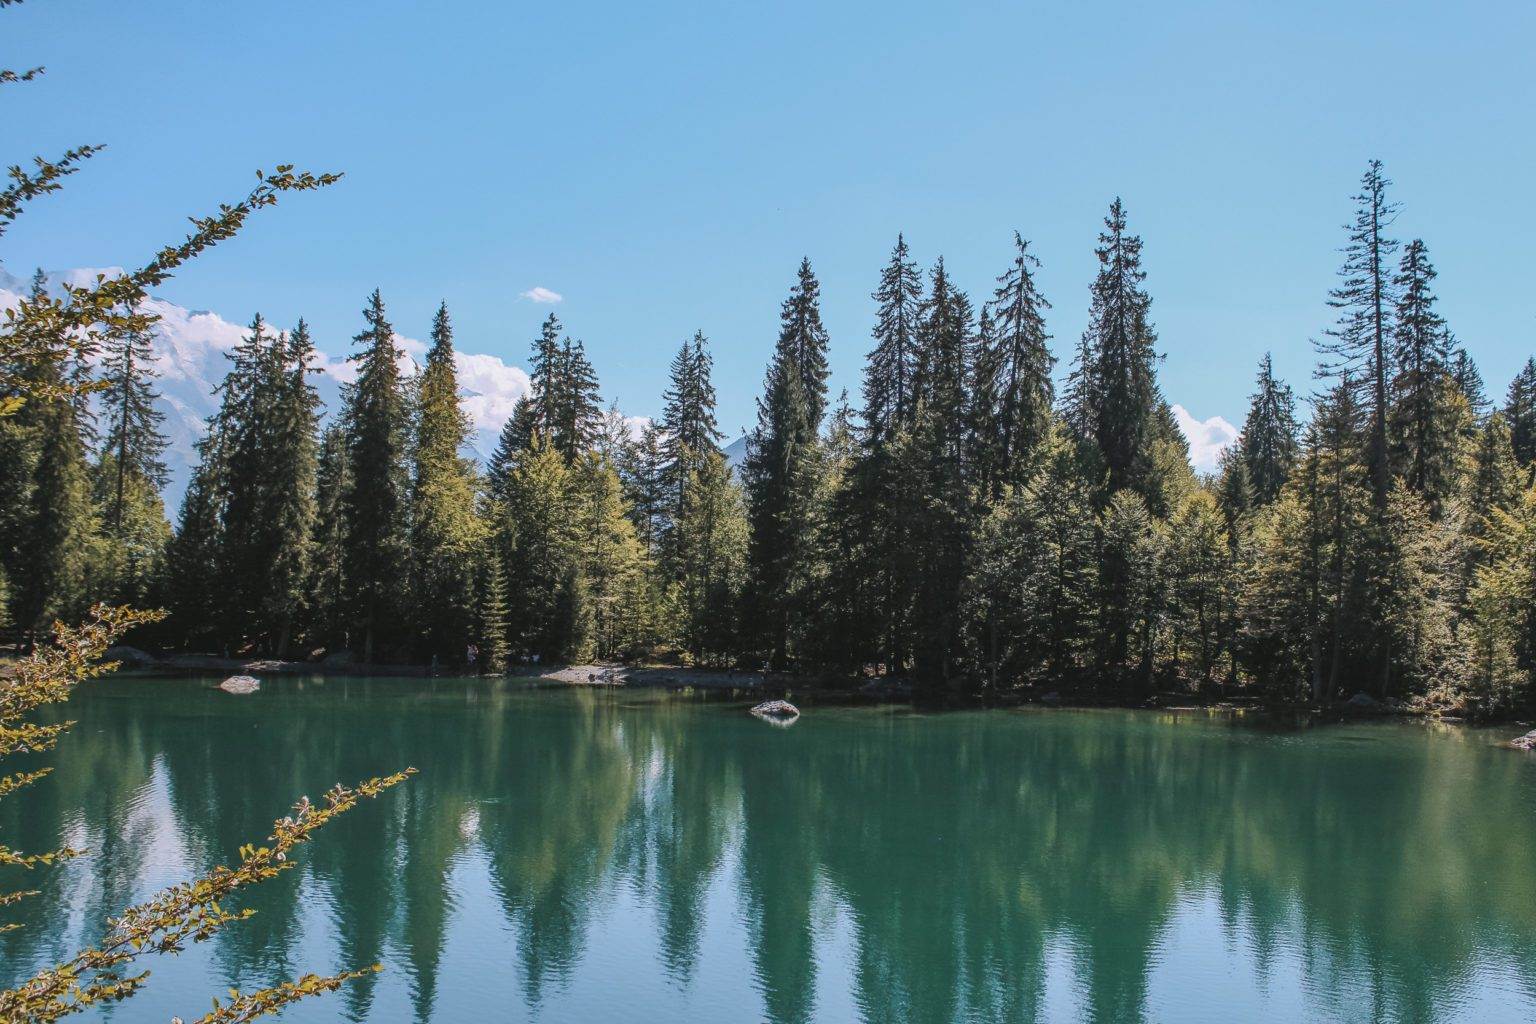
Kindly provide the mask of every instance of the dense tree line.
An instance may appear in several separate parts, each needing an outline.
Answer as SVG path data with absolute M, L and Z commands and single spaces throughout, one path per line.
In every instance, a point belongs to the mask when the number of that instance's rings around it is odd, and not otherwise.
M 1326 701 L 1355 692 L 1490 715 L 1529 706 L 1536 691 L 1536 359 L 1526 364 L 1497 404 L 1437 308 L 1428 246 L 1390 238 L 1398 211 L 1380 163 L 1370 163 L 1355 201 L 1312 397 L 1303 403 L 1263 357 L 1243 431 L 1214 474 L 1197 475 L 1158 379 L 1159 346 L 1140 240 L 1116 199 L 1100 233 L 1088 320 L 1059 395 L 1036 256 L 1021 235 L 989 298 L 974 303 L 939 258 L 925 275 L 900 236 L 873 292 L 877 315 L 858 406 L 831 396 L 819 280 L 803 260 L 785 302 L 739 481 L 721 452 L 708 340 L 699 332 L 679 347 L 659 419 L 637 431 L 604 405 L 587 351 L 551 314 L 531 346 L 531 382 L 484 467 L 465 455 L 470 426 L 459 407 L 450 311 L 438 309 L 424 365 L 409 372 L 379 293 L 367 300 L 342 406 L 322 430 L 307 327 L 276 332 L 258 316 L 235 352 L 173 532 L 158 502 L 165 471 L 147 334 L 116 337 L 105 351 L 7 369 L 19 375 L 97 375 L 104 389 L 95 400 L 38 402 L 0 424 L 0 496 L 7 611 L 26 633 L 101 596 L 168 605 L 168 643 L 290 657 L 299 647 L 499 670 L 511 662 L 657 658 L 828 674 L 909 678 L 931 692 L 969 692 L 1077 684 L 1134 699 L 1161 688 L 1247 686 L 1284 700 Z

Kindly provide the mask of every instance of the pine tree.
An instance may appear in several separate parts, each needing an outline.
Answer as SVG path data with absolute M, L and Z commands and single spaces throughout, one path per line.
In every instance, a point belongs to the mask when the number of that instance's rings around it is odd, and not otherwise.
M 344 499 L 350 488 L 346 430 L 340 423 L 333 423 L 325 429 L 320 442 L 316 478 L 314 531 L 311 546 L 311 571 L 308 588 L 310 630 L 319 641 L 333 652 L 348 645 L 350 627 L 346 576 L 347 526 Z
M 222 402 L 217 416 L 220 445 L 219 477 L 208 482 L 219 490 L 218 574 L 228 582 L 222 595 L 223 639 L 237 648 L 248 645 L 285 657 L 307 596 L 315 512 L 316 438 L 320 401 L 308 378 L 315 353 L 306 324 L 301 320 L 293 333 L 272 334 L 258 313 L 240 344 L 230 353 L 231 368 L 220 388 Z
M 0 415 L 0 567 L 12 581 L 18 580 L 25 555 L 25 543 L 31 492 L 37 453 L 35 423 L 28 423 L 27 402 L 13 415 Z M 12 624 L 18 622 L 19 612 L 10 610 L 17 592 L 15 582 L 9 588 L 6 606 L 8 619 Z M 20 376 L 21 368 L 0 367 L 0 375 Z M 17 396 L 0 391 L 0 405 Z
M 1161 401 L 1155 378 L 1156 336 L 1148 318 L 1150 299 L 1141 287 L 1146 275 L 1141 266 L 1141 239 L 1126 233 L 1126 217 L 1120 199 L 1113 201 L 1096 253 L 1100 268 L 1092 289 L 1092 304 L 1072 391 L 1074 404 L 1082 407 L 1078 414 L 1102 453 L 1108 476 L 1109 492 L 1131 487 L 1150 499 L 1152 438 Z
M 645 586 L 645 557 L 630 521 L 617 471 L 604 457 L 591 452 L 579 462 L 573 478 L 575 544 L 590 628 L 587 644 L 574 645 L 584 659 L 589 654 L 606 660 L 635 653 L 648 642 L 649 604 Z
M 1536 357 L 1532 357 L 1513 379 L 1508 390 L 1504 412 L 1509 428 L 1515 456 L 1522 467 L 1530 467 L 1536 460 Z
M 924 496 L 913 525 L 915 535 L 922 538 L 917 554 L 914 621 L 917 625 L 916 663 L 927 683 L 950 686 L 955 680 L 961 633 L 960 601 L 974 511 L 973 494 L 967 472 L 969 411 L 968 389 L 975 341 L 975 325 L 969 298 L 952 286 L 941 258 L 932 271 L 928 298 L 923 308 L 919 332 L 921 357 L 915 422 L 904 460 L 906 478 Z
M 530 387 L 531 422 L 534 429 L 547 435 L 551 434 L 559 417 L 560 387 L 562 372 L 562 358 L 560 344 L 561 323 L 552 311 L 542 323 L 540 334 L 533 344 L 529 371 Z
M 872 297 L 878 305 L 873 349 L 867 357 L 863 380 L 863 428 L 860 449 L 828 511 L 830 528 L 839 539 L 843 562 L 831 571 L 836 593 L 827 596 L 843 629 L 845 659 L 873 659 L 892 673 L 902 672 L 910 660 L 911 638 L 907 624 L 911 615 L 915 580 L 910 539 L 918 496 L 902 477 L 897 457 L 910 443 L 916 412 L 921 340 L 919 333 L 924 304 L 921 277 L 903 236 L 899 237 Z
M 872 298 L 877 302 L 877 321 L 873 332 L 875 346 L 868 356 L 863 387 L 864 409 L 863 417 L 870 444 L 878 448 L 911 422 L 914 404 L 914 379 L 917 371 L 918 353 L 917 334 L 922 292 L 921 278 L 903 236 L 898 234 L 898 239 Z
M 378 290 L 374 291 L 364 312 L 367 327 L 355 337 L 357 378 L 344 392 L 348 477 L 343 506 L 346 523 L 345 575 L 349 602 L 355 613 L 364 662 L 372 662 L 377 654 L 401 638 L 400 582 L 408 577 L 408 488 L 405 459 L 407 443 L 408 410 L 399 368 L 399 351 Z
M 795 368 L 802 383 L 806 405 L 806 419 L 814 431 L 818 430 L 826 411 L 827 401 L 828 357 L 828 335 L 822 323 L 819 301 L 819 283 L 813 272 L 808 258 L 803 258 L 798 271 L 797 282 L 781 311 L 781 331 L 777 348 L 786 355 Z
M 168 442 L 161 429 L 164 417 L 156 405 L 159 396 L 153 383 L 159 374 L 154 367 L 152 339 L 148 331 L 135 330 L 109 334 L 104 343 L 102 364 L 104 388 L 98 398 L 107 416 L 107 429 L 102 452 L 112 454 L 112 497 L 105 522 L 115 534 L 121 531 L 127 494 L 131 481 L 138 480 L 156 489 L 165 487 L 167 471 L 163 458 Z
M 91 565 L 99 526 L 93 506 L 89 475 L 75 402 L 66 397 L 34 399 L 31 418 L 37 432 L 37 453 L 22 549 L 22 570 L 16 582 L 17 623 L 34 635 L 57 621 L 81 618 L 90 602 Z
M 976 550 L 967 575 L 965 598 L 968 644 L 978 669 L 993 688 L 1019 681 L 1064 680 L 1076 674 L 1090 623 L 1098 565 L 1091 489 L 1080 475 L 1074 444 L 1060 423 L 1052 423 L 1036 459 L 1036 469 L 1023 487 L 1006 489 L 977 530 Z
M 1249 515 L 1257 504 L 1255 499 L 1247 462 L 1240 445 L 1232 445 L 1224 449 L 1220 457 L 1218 472 L 1217 491 L 1218 502 L 1227 521 L 1229 531 L 1233 530 L 1238 520 Z
M 1436 513 L 1442 501 L 1449 496 L 1458 440 L 1449 411 L 1451 343 L 1446 325 L 1434 308 L 1436 300 L 1431 287 L 1436 274 L 1423 241 L 1415 239 L 1405 247 L 1395 285 L 1398 294 L 1392 356 L 1396 371 L 1390 382 L 1391 407 L 1389 413 L 1394 463 L 1409 487 L 1427 500 Z
M 1225 524 L 1215 497 L 1204 489 L 1191 492 L 1168 524 L 1167 571 L 1172 582 L 1172 614 L 1174 658 L 1187 675 L 1201 683 L 1210 682 L 1224 654 L 1222 612 L 1227 603 L 1230 585 L 1230 546 Z
M 1251 397 L 1250 408 L 1239 442 L 1246 480 L 1255 504 L 1267 504 L 1276 498 L 1287 479 L 1297 456 L 1298 446 L 1292 389 L 1274 376 L 1271 355 L 1266 353 L 1260 364 L 1256 390 Z
M 237 650 L 249 642 L 261 647 L 268 641 L 262 611 L 268 596 L 268 562 L 273 539 L 266 498 L 268 462 L 274 452 L 275 407 L 280 393 L 282 340 L 271 333 L 259 312 L 240 342 L 228 355 L 231 365 L 219 389 L 221 402 L 217 417 L 221 437 L 220 474 L 212 484 L 219 489 L 220 524 L 217 549 L 218 575 L 228 581 L 220 596 L 221 641 Z
M 198 462 L 193 471 L 179 511 L 177 528 L 167 551 L 167 575 L 170 610 L 169 625 L 188 646 L 196 647 L 217 643 L 225 620 L 224 613 L 227 598 L 223 573 L 224 521 L 227 441 L 219 415 L 210 417 L 204 436 L 197 442 Z
M 766 376 L 763 396 L 758 401 L 758 423 L 750 437 L 745 475 L 750 525 L 749 590 L 755 603 L 753 621 L 757 634 L 751 645 L 765 653 L 776 668 L 788 667 L 793 653 L 791 640 L 807 610 L 804 603 L 816 479 L 819 430 L 826 401 L 826 334 L 820 320 L 819 287 L 806 260 L 801 263 L 798 281 L 781 308 L 781 331 Z
M 498 501 L 505 501 L 509 476 L 519 456 L 533 447 L 536 430 L 536 407 L 531 396 L 523 395 L 514 405 L 513 413 L 504 424 L 487 468 L 487 480 L 491 495 Z
M 103 528 L 93 556 L 90 589 L 93 599 L 146 608 L 161 600 L 159 592 L 163 579 L 166 550 L 171 534 L 162 498 L 152 484 L 135 474 L 122 478 L 123 489 L 119 500 L 115 453 L 107 451 L 98 459 L 93 476 L 93 501 Z M 114 513 L 119 517 L 115 528 L 104 525 Z
M 1420 692 L 1451 668 L 1453 648 L 1450 626 L 1452 581 L 1441 571 L 1447 560 L 1448 530 L 1434 526 L 1427 503 L 1399 481 L 1390 495 L 1385 515 L 1366 520 L 1360 578 L 1363 610 L 1359 647 L 1368 653 L 1377 678 L 1370 685 L 1378 697 L 1386 699 Z
M 268 583 L 262 610 L 273 653 L 280 658 L 287 657 L 289 646 L 306 604 L 314 554 L 314 536 L 317 519 L 318 428 L 321 404 L 317 391 L 309 381 L 315 352 L 307 324 L 301 317 L 291 334 L 279 341 L 278 379 L 273 382 L 272 439 L 264 501 L 271 539 L 268 557 Z
M 596 374 L 586 355 L 582 342 L 565 338 L 561 344 L 554 377 L 549 385 L 552 419 L 548 425 L 552 444 L 571 464 L 592 447 L 598 435 L 602 420 L 602 409 Z
M 512 651 L 515 656 L 530 655 L 547 661 L 560 659 L 576 645 L 571 634 L 578 611 L 579 581 L 577 572 L 573 485 L 563 457 L 540 435 L 532 448 L 518 459 L 510 474 L 502 523 Z
M 670 479 L 671 466 L 668 461 L 669 435 L 653 422 L 647 422 L 638 437 L 622 445 L 619 469 L 631 520 L 637 537 L 648 558 L 657 557 L 675 514 L 677 489 Z M 691 452 L 685 447 L 683 458 L 691 461 Z
M 1028 251 L 1028 243 L 1015 231 L 1016 254 L 1011 266 L 1000 278 L 991 305 L 992 327 L 979 355 L 992 391 L 988 421 L 992 427 L 996 461 L 984 484 L 994 492 L 1002 482 L 1018 483 L 1024 478 L 1028 461 L 1048 431 L 1054 397 L 1052 375 L 1055 359 L 1049 352 L 1043 314 L 1051 306 L 1035 287 L 1033 272 L 1040 264 Z
M 15 338 L 13 324 L 0 333 L 7 361 L 0 369 L 7 387 L 0 395 L 0 467 L 5 473 L 3 483 L 6 568 L 12 621 L 31 638 L 59 617 L 75 617 L 89 604 L 93 562 L 97 562 L 99 525 L 93 506 L 89 469 L 86 463 L 86 409 L 76 386 L 80 361 L 69 343 L 52 336 L 39 339 Z M 29 302 L 48 302 L 40 269 L 33 280 Z
M 1483 378 L 1477 366 L 1465 349 L 1457 347 L 1452 358 L 1450 373 L 1456 389 L 1464 397 L 1475 418 L 1481 419 L 1488 411 L 1489 403 Z
M 1363 176 L 1353 224 L 1346 227 L 1349 233 L 1338 285 L 1330 292 L 1329 303 L 1340 315 L 1327 340 L 1318 346 L 1323 362 L 1319 369 L 1320 376 L 1337 376 L 1349 381 L 1364 397 L 1363 407 L 1369 423 L 1366 455 L 1373 495 L 1378 509 L 1385 509 L 1391 482 L 1387 421 L 1389 400 L 1388 383 L 1391 378 L 1391 319 L 1396 300 L 1392 261 L 1399 242 L 1386 236 L 1399 208 L 1386 198 L 1391 182 L 1385 177 L 1380 160 L 1372 160 Z
M 472 426 L 460 407 L 450 318 L 445 303 L 435 313 L 426 363 L 418 382 L 416 437 L 413 447 L 411 542 L 413 595 L 420 610 L 415 617 L 424 657 L 457 663 L 463 660 L 474 636 L 476 607 L 476 553 L 488 539 L 475 509 L 477 483 L 470 463 L 459 454 L 469 437 Z
M 1098 412 L 1102 404 L 1096 372 L 1096 361 L 1092 334 L 1086 330 L 1080 338 L 1073 360 L 1063 401 L 1062 417 L 1075 436 L 1084 441 L 1092 441 L 1095 435 Z
M 486 549 L 485 556 L 480 558 L 476 582 L 476 593 L 474 643 L 479 652 L 479 663 L 486 674 L 499 674 L 505 672 L 508 665 L 508 613 L 506 583 L 500 560 L 492 550 Z
M 1483 551 L 1470 597 L 1468 699 L 1469 709 L 1480 716 L 1531 708 L 1536 700 L 1536 486 L 1525 490 L 1509 509 L 1494 508 L 1482 546 Z
M 1309 539 L 1317 550 L 1313 557 L 1320 565 L 1318 589 L 1319 615 L 1327 625 L 1314 633 L 1320 644 L 1313 661 L 1319 676 L 1314 682 L 1314 697 L 1338 696 L 1347 678 L 1371 678 L 1374 652 L 1368 595 L 1364 593 L 1364 575 L 1371 556 L 1367 526 L 1373 512 L 1368 449 L 1369 416 L 1360 408 L 1352 381 L 1344 379 L 1321 400 L 1315 413 L 1308 457 L 1314 464 L 1308 474 L 1316 533 Z
M 1477 436 L 1461 514 L 1461 540 L 1454 606 L 1465 613 L 1478 568 L 1487 564 L 1488 542 L 1500 512 L 1509 512 L 1519 499 L 1523 474 L 1515 458 L 1506 416 L 1497 412 L 1490 415 Z
M 681 643 L 694 660 L 707 664 L 727 663 L 736 646 L 736 614 L 743 586 L 747 545 L 747 527 L 741 491 L 731 479 L 731 472 L 723 455 L 716 450 L 700 463 L 683 489 L 683 501 L 670 538 L 681 619 Z
M 1143 499 L 1131 490 L 1120 490 L 1112 495 L 1100 518 L 1101 551 L 1097 623 L 1099 670 L 1103 677 L 1143 693 L 1150 691 L 1154 649 L 1155 602 L 1159 571 L 1160 546 L 1153 519 Z
M 716 395 L 712 379 L 713 360 L 707 349 L 707 340 L 700 330 L 689 342 L 685 342 L 671 365 L 670 384 L 663 396 L 664 408 L 661 421 L 663 464 L 663 479 L 670 494 L 668 513 L 674 520 L 680 513 L 688 481 L 717 449 L 724 436 L 718 428 L 716 417 Z
M 1252 560 L 1238 597 L 1241 628 L 1234 642 L 1242 649 L 1242 660 L 1262 692 L 1276 699 L 1322 702 L 1325 687 L 1323 639 L 1329 629 L 1327 577 L 1332 553 L 1325 540 L 1327 519 L 1320 484 L 1322 463 L 1309 451 L 1277 498 L 1257 511 L 1252 531 Z

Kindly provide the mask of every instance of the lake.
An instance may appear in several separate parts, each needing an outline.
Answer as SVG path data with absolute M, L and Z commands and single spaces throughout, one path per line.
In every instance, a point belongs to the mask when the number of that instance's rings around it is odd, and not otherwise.
M 30 791 L 0 802 L 0 835 L 17 847 L 88 846 L 90 856 L 23 881 L 45 891 L 18 915 L 27 928 L 0 936 L 0 984 L 98 934 L 104 917 L 161 886 L 233 856 L 242 842 L 261 839 L 297 796 L 413 764 L 422 774 L 324 829 L 293 870 L 248 895 L 258 915 L 176 959 L 154 962 L 151 985 L 128 1005 L 90 1019 L 192 1019 L 229 985 L 251 988 L 300 974 L 382 961 L 385 973 L 289 1011 L 284 1020 L 630 1022 L 1269 1021 L 1529 1021 L 1536 1012 L 1536 758 L 1493 746 L 1517 731 L 1374 722 L 1284 730 L 1223 713 L 1031 710 L 920 714 L 905 708 L 812 707 L 789 729 L 747 716 L 744 702 L 651 691 L 552 689 L 488 680 L 272 679 L 253 697 L 224 695 L 206 681 L 121 678 L 88 683 L 65 710 L 79 723 L 46 760 L 59 770 Z

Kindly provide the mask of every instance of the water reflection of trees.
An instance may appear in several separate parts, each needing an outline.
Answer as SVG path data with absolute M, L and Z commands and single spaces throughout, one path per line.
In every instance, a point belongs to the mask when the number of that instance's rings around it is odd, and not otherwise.
M 167 842 L 195 865 L 223 860 L 296 794 L 411 763 L 424 770 L 396 799 L 357 810 L 312 848 L 304 866 L 256 894 L 257 917 L 217 939 L 217 966 L 232 984 L 270 983 L 293 972 L 305 894 L 324 905 L 338 964 L 384 960 L 405 973 L 416 1019 L 450 1015 L 437 983 L 459 901 L 490 899 L 508 934 L 508 975 L 528 1007 L 570 984 L 606 908 L 625 890 L 652 910 L 659 971 L 680 990 L 696 983 L 710 888 L 731 885 L 764 1014 L 774 1022 L 812 1021 L 828 971 L 816 964 L 830 914 L 851 925 L 853 998 L 868 1021 L 1043 1020 L 1051 951 L 1066 955 L 1087 1016 L 1109 1022 L 1146 1017 L 1160 943 L 1191 892 L 1215 899 L 1227 940 L 1262 977 L 1286 957 L 1300 963 L 1311 997 L 1386 1018 L 1427 1020 L 1466 992 L 1489 949 L 1517 952 L 1528 998 L 1536 987 L 1536 827 L 1529 818 L 1530 776 L 1520 759 L 1487 756 L 1474 736 L 1343 729 L 1307 736 L 1147 715 L 1091 714 L 918 716 L 825 711 L 786 732 L 689 700 L 586 693 L 542 697 L 514 689 L 332 681 L 244 702 L 201 692 L 170 708 L 139 685 L 70 708 L 80 722 L 56 774 L 26 800 L 0 803 L 0 828 L 39 847 L 59 836 L 92 847 L 91 859 L 40 879 L 48 897 L 28 905 L 75 913 L 0 936 L 0 966 L 44 959 L 126 902 L 184 865 L 167 861 Z M 456 893 L 449 877 L 469 861 L 484 863 L 491 893 Z M 368 1017 L 378 991 L 365 983 L 344 996 L 350 1018 Z

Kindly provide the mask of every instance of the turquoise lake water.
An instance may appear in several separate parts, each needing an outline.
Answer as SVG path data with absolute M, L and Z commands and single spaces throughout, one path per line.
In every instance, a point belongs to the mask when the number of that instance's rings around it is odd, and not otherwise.
M 155 962 L 150 987 L 129 1003 L 84 1019 L 191 1020 L 225 989 L 379 961 L 383 974 L 290 1011 L 284 1021 L 806 1022 L 1097 1021 L 1527 1021 L 1536 1016 L 1536 758 L 1494 746 L 1512 733 L 1398 722 L 1281 729 L 1220 713 L 1030 710 L 919 714 L 904 708 L 810 707 L 795 726 L 777 729 L 745 714 L 746 701 L 648 691 L 553 689 L 479 680 L 270 679 L 256 696 L 230 697 L 205 680 L 121 678 L 89 683 L 64 710 L 79 724 L 43 762 L 59 768 L 39 786 L 0 802 L 0 835 L 14 847 L 85 846 L 91 855 L 56 870 L 1 881 L 44 890 L 13 916 L 27 927 L 0 937 L 0 983 L 13 981 L 100 932 L 105 917 L 156 888 L 233 857 L 241 842 L 261 839 L 298 795 L 412 765 L 421 775 L 325 829 L 292 870 L 242 901 L 259 914 L 174 960 Z

